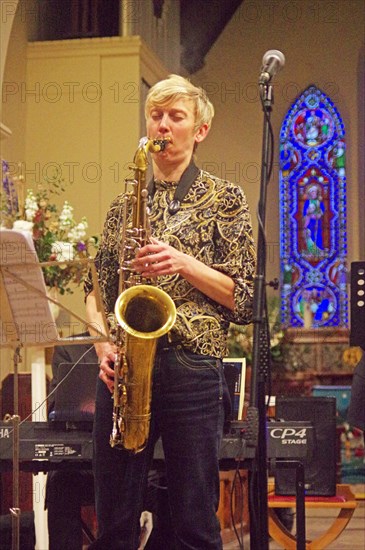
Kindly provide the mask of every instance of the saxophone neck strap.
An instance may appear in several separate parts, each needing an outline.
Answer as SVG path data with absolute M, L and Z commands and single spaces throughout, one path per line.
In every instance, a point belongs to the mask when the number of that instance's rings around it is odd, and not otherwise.
M 172 215 L 176 213 L 180 210 L 181 204 L 198 175 L 200 171 L 192 160 L 183 173 L 176 188 L 173 199 L 171 201 L 168 207 L 169 213 Z M 148 194 L 149 198 L 148 205 L 151 206 L 152 202 L 155 192 L 155 182 L 153 177 L 148 185 Z

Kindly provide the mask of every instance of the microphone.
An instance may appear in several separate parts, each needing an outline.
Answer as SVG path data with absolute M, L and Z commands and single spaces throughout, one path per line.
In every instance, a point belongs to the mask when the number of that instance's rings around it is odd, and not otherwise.
M 277 50 L 268 50 L 264 55 L 262 61 L 262 66 L 260 75 L 259 80 L 259 84 L 265 84 L 269 83 L 275 74 L 284 66 L 285 62 L 285 56 L 281 51 Z

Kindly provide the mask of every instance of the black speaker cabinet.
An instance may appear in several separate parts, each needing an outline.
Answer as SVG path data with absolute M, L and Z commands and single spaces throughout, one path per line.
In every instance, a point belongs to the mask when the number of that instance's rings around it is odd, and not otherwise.
M 34 520 L 34 511 L 28 511 L 26 512 L 21 512 L 20 517 L 19 540 L 19 548 L 22 550 L 35 550 L 36 538 Z M 5 515 L 0 515 L 0 550 L 11 550 L 15 547 L 12 542 L 13 535 L 12 518 L 10 514 Z
M 276 420 L 295 421 L 307 421 L 312 423 L 314 428 L 314 445 L 309 458 L 304 460 L 305 494 L 309 496 L 334 496 L 336 492 L 336 397 L 319 397 L 311 396 L 309 397 L 276 397 Z M 275 473 L 275 492 L 280 495 L 295 495 L 295 470 L 291 468 L 281 468 L 277 466 Z

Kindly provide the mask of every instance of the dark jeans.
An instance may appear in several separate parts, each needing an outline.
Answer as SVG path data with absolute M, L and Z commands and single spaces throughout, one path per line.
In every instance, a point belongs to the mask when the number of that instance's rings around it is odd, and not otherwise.
M 137 550 L 139 541 L 139 519 L 144 506 L 148 471 L 151 463 L 155 441 L 161 435 L 165 456 L 165 468 L 173 533 L 166 549 L 217 550 L 222 548 L 219 522 L 216 515 L 219 502 L 219 469 L 218 456 L 223 427 L 225 403 L 229 398 L 224 377 L 221 361 L 211 357 L 192 354 L 178 347 L 158 352 L 155 363 L 153 389 L 151 431 L 146 449 L 134 456 L 117 448 L 112 449 L 109 444 L 112 421 L 112 401 L 110 393 L 102 382 L 98 382 L 94 434 L 95 453 L 94 470 L 96 486 L 96 504 L 100 537 L 90 548 L 102 550 L 109 549 Z

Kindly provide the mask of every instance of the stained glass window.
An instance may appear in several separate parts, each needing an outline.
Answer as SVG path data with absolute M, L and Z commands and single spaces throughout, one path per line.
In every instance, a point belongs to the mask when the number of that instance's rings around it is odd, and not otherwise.
M 280 236 L 282 320 L 284 327 L 348 327 L 348 302 L 346 282 L 347 241 L 346 234 L 346 218 L 345 129 L 339 113 L 330 98 L 315 86 L 310 86 L 298 97 L 289 110 L 283 122 L 280 137 Z

